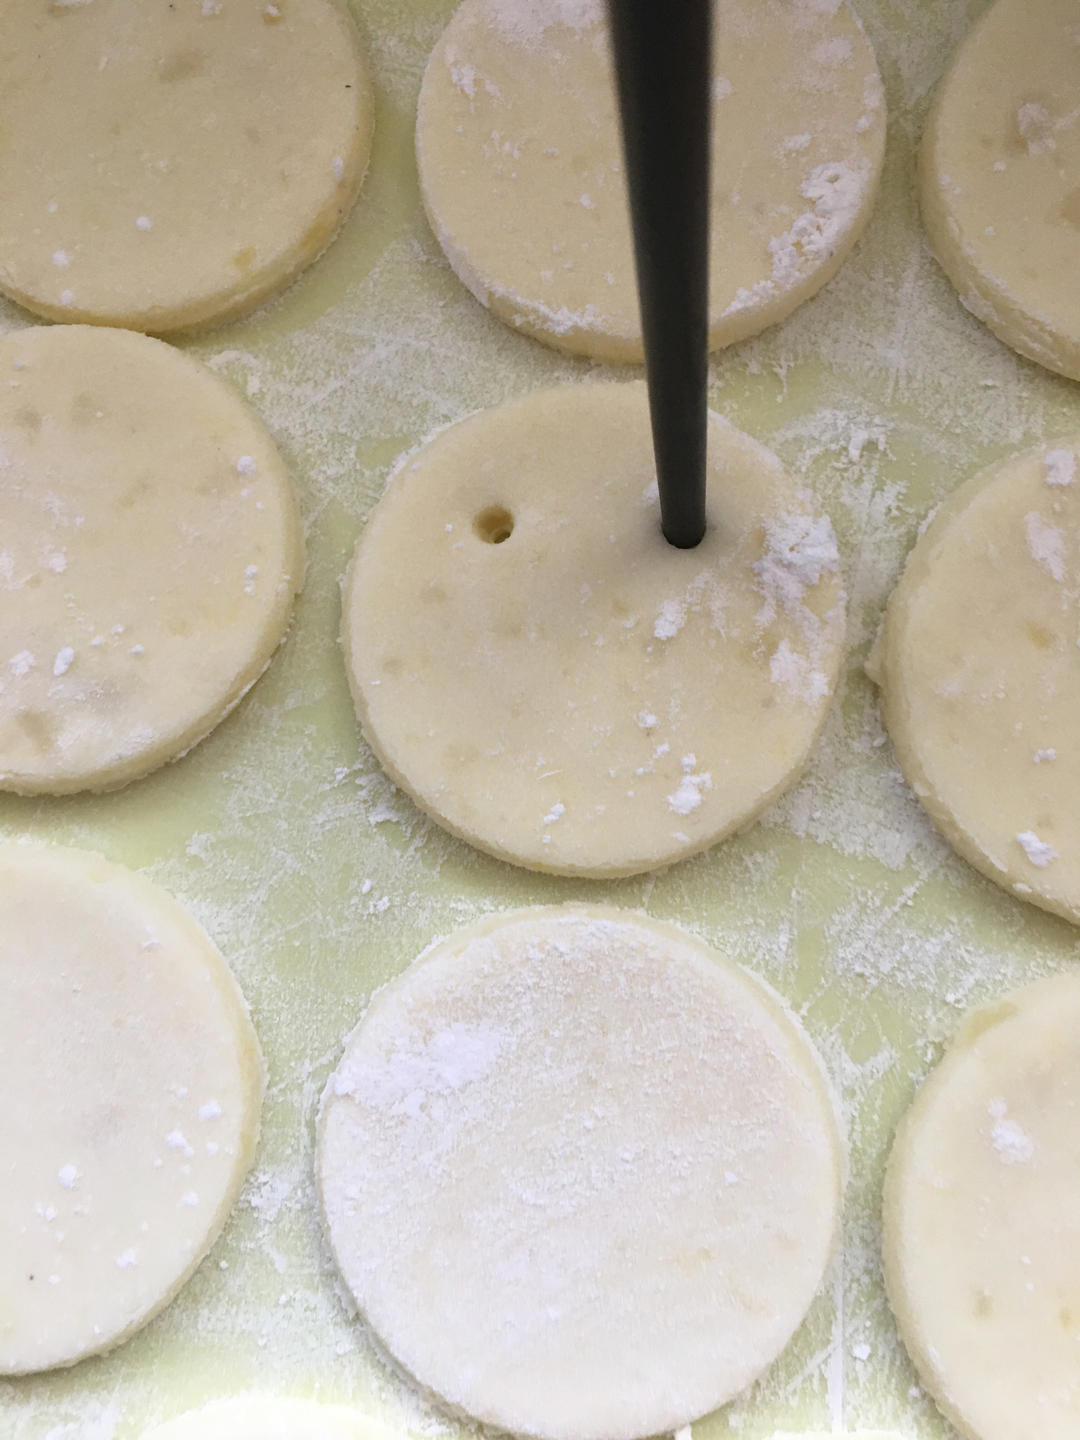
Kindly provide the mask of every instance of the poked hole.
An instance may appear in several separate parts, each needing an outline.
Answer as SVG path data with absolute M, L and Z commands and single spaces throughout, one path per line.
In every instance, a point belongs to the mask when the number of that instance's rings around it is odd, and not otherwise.
M 489 506 L 482 510 L 474 517 L 473 524 L 474 532 L 480 540 L 490 544 L 501 544 L 510 538 L 514 528 L 514 516 L 503 506 Z

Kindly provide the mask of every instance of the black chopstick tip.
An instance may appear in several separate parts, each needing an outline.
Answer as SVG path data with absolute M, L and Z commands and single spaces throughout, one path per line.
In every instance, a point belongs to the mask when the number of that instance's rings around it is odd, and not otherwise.
M 675 548 L 687 550 L 696 548 L 704 538 L 707 528 L 703 523 L 699 526 L 695 524 L 690 526 L 662 525 L 661 530 L 664 540 Z

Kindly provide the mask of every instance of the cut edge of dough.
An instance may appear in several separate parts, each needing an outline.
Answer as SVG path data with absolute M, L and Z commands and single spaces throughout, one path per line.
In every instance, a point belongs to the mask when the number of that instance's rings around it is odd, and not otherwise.
M 562 904 L 539 904 L 492 912 L 431 942 L 397 973 L 370 993 L 358 1017 L 339 1043 L 335 1065 L 320 1095 L 315 1116 L 315 1188 L 323 1241 L 331 1258 L 343 1300 L 365 1336 L 390 1369 L 410 1383 L 446 1413 L 475 1424 L 478 1418 L 425 1384 L 388 1348 L 348 1288 L 334 1245 L 323 1185 L 322 1149 L 334 1079 L 343 1058 L 370 1013 L 386 994 L 416 967 L 446 956 L 458 956 L 474 941 L 508 925 L 532 919 L 586 916 L 616 923 L 638 925 L 693 949 L 719 968 L 732 972 L 758 998 L 791 1047 L 810 1062 L 806 1072 L 813 1075 L 823 1115 L 828 1117 L 832 1143 L 833 1198 L 834 1212 L 828 1249 L 812 1301 L 819 1294 L 840 1243 L 844 1198 L 849 1178 L 849 1161 L 841 1098 L 817 1044 L 782 994 L 760 975 L 693 932 L 671 922 L 659 920 L 640 909 L 587 901 L 575 901 Z M 757 1379 L 782 1355 L 806 1320 L 809 1307 L 796 1322 L 774 1357 L 758 1372 Z M 552 1440 L 549 1435 L 519 1431 L 528 1440 Z
M 950 529 L 976 496 L 997 482 L 1003 472 L 1028 455 L 1043 453 L 1055 443 L 1050 440 L 1026 451 L 1014 453 L 967 478 L 936 509 L 906 559 L 900 578 L 889 597 L 880 629 L 864 669 L 878 691 L 882 717 L 904 779 L 940 834 L 965 861 L 1000 889 L 1020 900 L 1080 925 L 1080 905 L 1042 889 L 1050 877 L 1037 875 L 1020 882 L 1011 880 L 944 803 L 937 798 L 916 745 L 909 742 L 900 697 L 902 690 L 899 632 L 904 603 L 935 564 L 937 547 L 944 541 Z M 1057 442 L 1080 450 L 1080 435 Z
M 341 613 L 339 636 L 350 693 L 363 739 L 394 786 L 436 825 L 464 843 L 495 860 L 540 874 L 594 880 L 615 879 L 662 871 L 706 851 L 751 827 L 776 801 L 797 785 L 810 763 L 843 681 L 847 622 L 847 591 L 841 583 L 834 659 L 829 674 L 829 697 L 799 759 L 758 801 L 754 807 L 714 834 L 678 848 L 662 858 L 597 865 L 558 866 L 539 856 L 526 859 L 450 822 L 416 793 L 379 740 L 372 727 L 365 697 L 355 675 L 350 619 L 354 607 L 353 590 L 365 540 L 378 517 L 377 501 L 355 541 L 353 552 L 341 582 Z M 401 456 L 387 478 L 383 495 L 418 455 L 443 434 L 499 407 L 480 408 L 437 428 Z M 757 451 L 772 455 L 760 441 L 733 426 L 725 416 L 709 408 L 707 420 L 750 441 Z M 546 392 L 576 387 L 556 384 L 506 402 L 502 406 L 527 403 Z M 627 385 L 627 381 L 598 382 L 598 387 Z
M 941 119 L 953 78 L 965 61 L 969 45 L 975 40 L 995 7 L 991 5 L 961 41 L 935 90 L 916 157 L 916 184 L 919 207 L 932 252 L 964 308 L 1002 343 L 1025 358 L 1070 379 L 1080 380 L 1080 340 L 1074 341 L 1058 332 L 1047 318 L 1025 310 L 1010 293 L 1008 285 L 978 262 L 947 202 L 938 153 L 941 134 Z
M 994 1027 L 1019 1017 L 1033 997 L 1041 997 L 1064 981 L 1075 986 L 1079 977 L 1065 971 L 1042 978 L 977 1007 L 965 1016 L 941 1060 L 924 1079 L 897 1125 L 887 1160 L 882 1200 L 882 1269 L 887 1298 L 902 1341 L 922 1383 L 946 1419 L 968 1440 L 985 1440 L 966 1420 L 956 1401 L 949 1394 L 933 1358 L 933 1344 L 924 1333 L 915 1306 L 911 1305 L 903 1277 L 905 1244 L 901 1240 L 905 1227 L 904 1169 L 923 1113 L 935 1102 L 939 1090 L 949 1084 L 953 1071 L 964 1063 L 982 1035 Z
M 184 1269 L 159 1300 L 119 1331 L 74 1356 L 36 1364 L 32 1368 L 2 1371 L 0 1375 L 15 1377 L 69 1369 L 87 1359 L 110 1353 L 152 1322 L 177 1297 L 220 1239 L 254 1162 L 261 1133 L 261 1118 L 268 1078 L 267 1067 L 251 1017 L 249 1004 L 226 960 L 207 932 L 175 897 L 140 872 L 108 860 L 97 852 L 25 838 L 0 840 L 0 866 L 10 857 L 24 857 L 74 866 L 92 884 L 115 882 L 128 887 L 150 909 L 164 910 L 207 962 L 206 973 L 235 1024 L 239 1068 L 244 1072 L 245 1112 L 229 1181 L 202 1246 L 193 1253 Z

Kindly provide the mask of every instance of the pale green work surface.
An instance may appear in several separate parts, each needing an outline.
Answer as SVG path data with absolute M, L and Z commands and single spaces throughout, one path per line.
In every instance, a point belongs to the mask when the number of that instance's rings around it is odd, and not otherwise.
M 412 155 L 412 118 L 424 61 L 452 7 L 450 0 L 354 0 L 379 87 L 375 150 L 362 197 L 343 234 L 313 270 L 276 303 L 187 347 L 231 379 L 266 419 L 293 468 L 306 516 L 310 573 L 288 643 L 240 710 L 185 760 L 112 796 L 43 801 L 0 798 L 1 833 L 78 844 L 145 871 L 189 905 L 221 947 L 247 995 L 270 1068 L 258 1162 L 222 1239 L 178 1300 L 118 1352 L 59 1373 L 0 1384 L 0 1437 L 9 1440 L 122 1440 L 205 1399 L 245 1388 L 355 1402 L 413 1436 L 459 1432 L 382 1363 L 342 1301 L 317 1218 L 311 1177 L 314 1109 L 322 1086 L 368 996 L 435 937 L 492 908 L 589 898 L 633 906 L 689 927 L 767 979 L 799 1012 L 842 1093 L 852 1159 L 840 1254 L 804 1329 L 751 1395 L 694 1427 L 695 1440 L 758 1439 L 778 1430 L 900 1427 L 911 1440 L 938 1440 L 951 1432 L 919 1389 L 895 1335 L 878 1271 L 879 1192 L 888 1141 L 897 1118 L 967 1007 L 1080 957 L 1076 930 L 998 891 L 948 851 L 901 782 L 861 665 L 885 600 L 925 513 L 968 475 L 1012 449 L 1080 429 L 1078 388 L 1012 355 L 964 312 L 925 247 L 913 202 L 913 149 L 932 84 L 983 0 L 855 0 L 882 61 L 891 115 L 886 183 L 865 239 L 831 287 L 778 328 L 713 359 L 712 405 L 778 452 L 830 512 L 840 539 L 850 598 L 848 678 L 805 781 L 746 834 L 662 874 L 613 883 L 563 881 L 512 869 L 449 839 L 392 788 L 358 738 L 338 649 L 339 581 L 355 538 L 396 457 L 441 424 L 543 384 L 610 373 L 560 356 L 494 322 L 451 274 L 422 217 Z M 25 313 L 0 305 L 0 332 L 30 323 Z

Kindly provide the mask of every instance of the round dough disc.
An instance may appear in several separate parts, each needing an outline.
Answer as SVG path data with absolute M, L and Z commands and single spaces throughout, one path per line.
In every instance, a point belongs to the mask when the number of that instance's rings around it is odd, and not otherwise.
M 357 195 L 370 152 L 373 117 L 372 92 L 352 21 L 338 0 L 191 0 L 149 4 L 142 0 L 46 0 L 0 7 L 0 194 L 5 197 L 0 242 L 0 291 L 47 318 L 101 323 L 160 333 L 238 314 L 288 282 L 326 246 Z
M 642 359 L 642 338 L 612 70 L 602 0 L 464 0 L 432 53 L 420 93 L 417 152 L 422 195 L 433 229 L 459 277 L 501 320 L 562 349 L 616 362 Z M 854 14 L 839 0 L 794 6 L 787 0 L 727 0 L 716 7 L 711 256 L 710 347 L 729 345 L 784 318 L 834 276 L 869 218 L 883 157 L 885 121 L 881 82 L 873 52 Z
M 354 698 L 366 736 L 393 779 L 442 825 L 489 853 L 541 871 L 599 876 L 636 873 L 702 850 L 757 815 L 798 776 L 823 723 L 841 657 L 844 602 L 829 519 L 812 514 L 772 454 L 713 415 L 710 420 L 710 528 L 698 549 L 677 551 L 661 537 L 645 386 L 637 383 L 560 387 L 475 415 L 441 432 L 400 465 L 361 537 L 346 585 L 343 638 Z
M 28 329 L 0 339 L 0 591 L 7 596 L 0 608 L 0 787 L 28 794 L 115 788 L 188 751 L 228 713 L 266 668 L 285 631 L 304 565 L 297 504 L 287 470 L 264 426 L 228 385 L 199 363 L 158 341 L 126 332 L 67 326 Z
M 943 505 L 917 544 L 888 606 L 876 676 L 882 685 L 884 716 L 905 776 L 943 833 L 964 857 L 1003 887 L 1074 921 L 1080 921 L 1080 754 L 1074 741 L 1080 708 L 1080 439 L 1022 453 L 969 480 Z
M 1080 230 L 1080 23 L 1075 0 L 998 0 L 964 41 L 936 94 L 921 151 L 921 206 L 935 253 L 966 306 L 1005 343 L 1052 370 L 1080 379 L 1080 288 L 1073 282 Z
M 317 1176 L 330 1240 L 341 1273 L 365 1317 L 395 1359 L 447 1403 L 500 1429 L 555 1440 L 623 1440 L 673 1430 L 726 1402 L 753 1380 L 785 1346 L 818 1288 L 833 1245 L 841 1181 L 841 1150 L 826 1081 L 808 1039 L 775 996 L 695 939 L 637 913 L 597 907 L 539 908 L 491 918 L 440 943 L 373 999 L 325 1092 L 318 1130 Z
M 899 1131 L 888 1167 L 885 1201 L 885 1270 L 891 1304 L 924 1384 L 962 1434 L 976 1440 L 1074 1440 L 1080 1432 L 1080 1139 L 1080 977 L 1063 974 L 1037 984 L 969 1017 L 945 1059 L 922 1088 Z
M 165 892 L 136 875 L 83 852 L 9 845 L 0 848 L 0 1093 L 9 1098 L 0 1111 L 0 1152 L 5 1158 L 0 1195 L 0 1373 L 16 1374 L 64 1366 L 113 1347 L 143 1325 L 177 1293 L 219 1234 L 253 1158 L 263 1086 L 261 1058 L 243 999 L 219 952 L 198 925 Z
M 154 1428 L 143 1436 L 143 1440 L 390 1440 L 394 1432 L 352 1408 L 284 1397 L 251 1395 L 217 1400 Z

